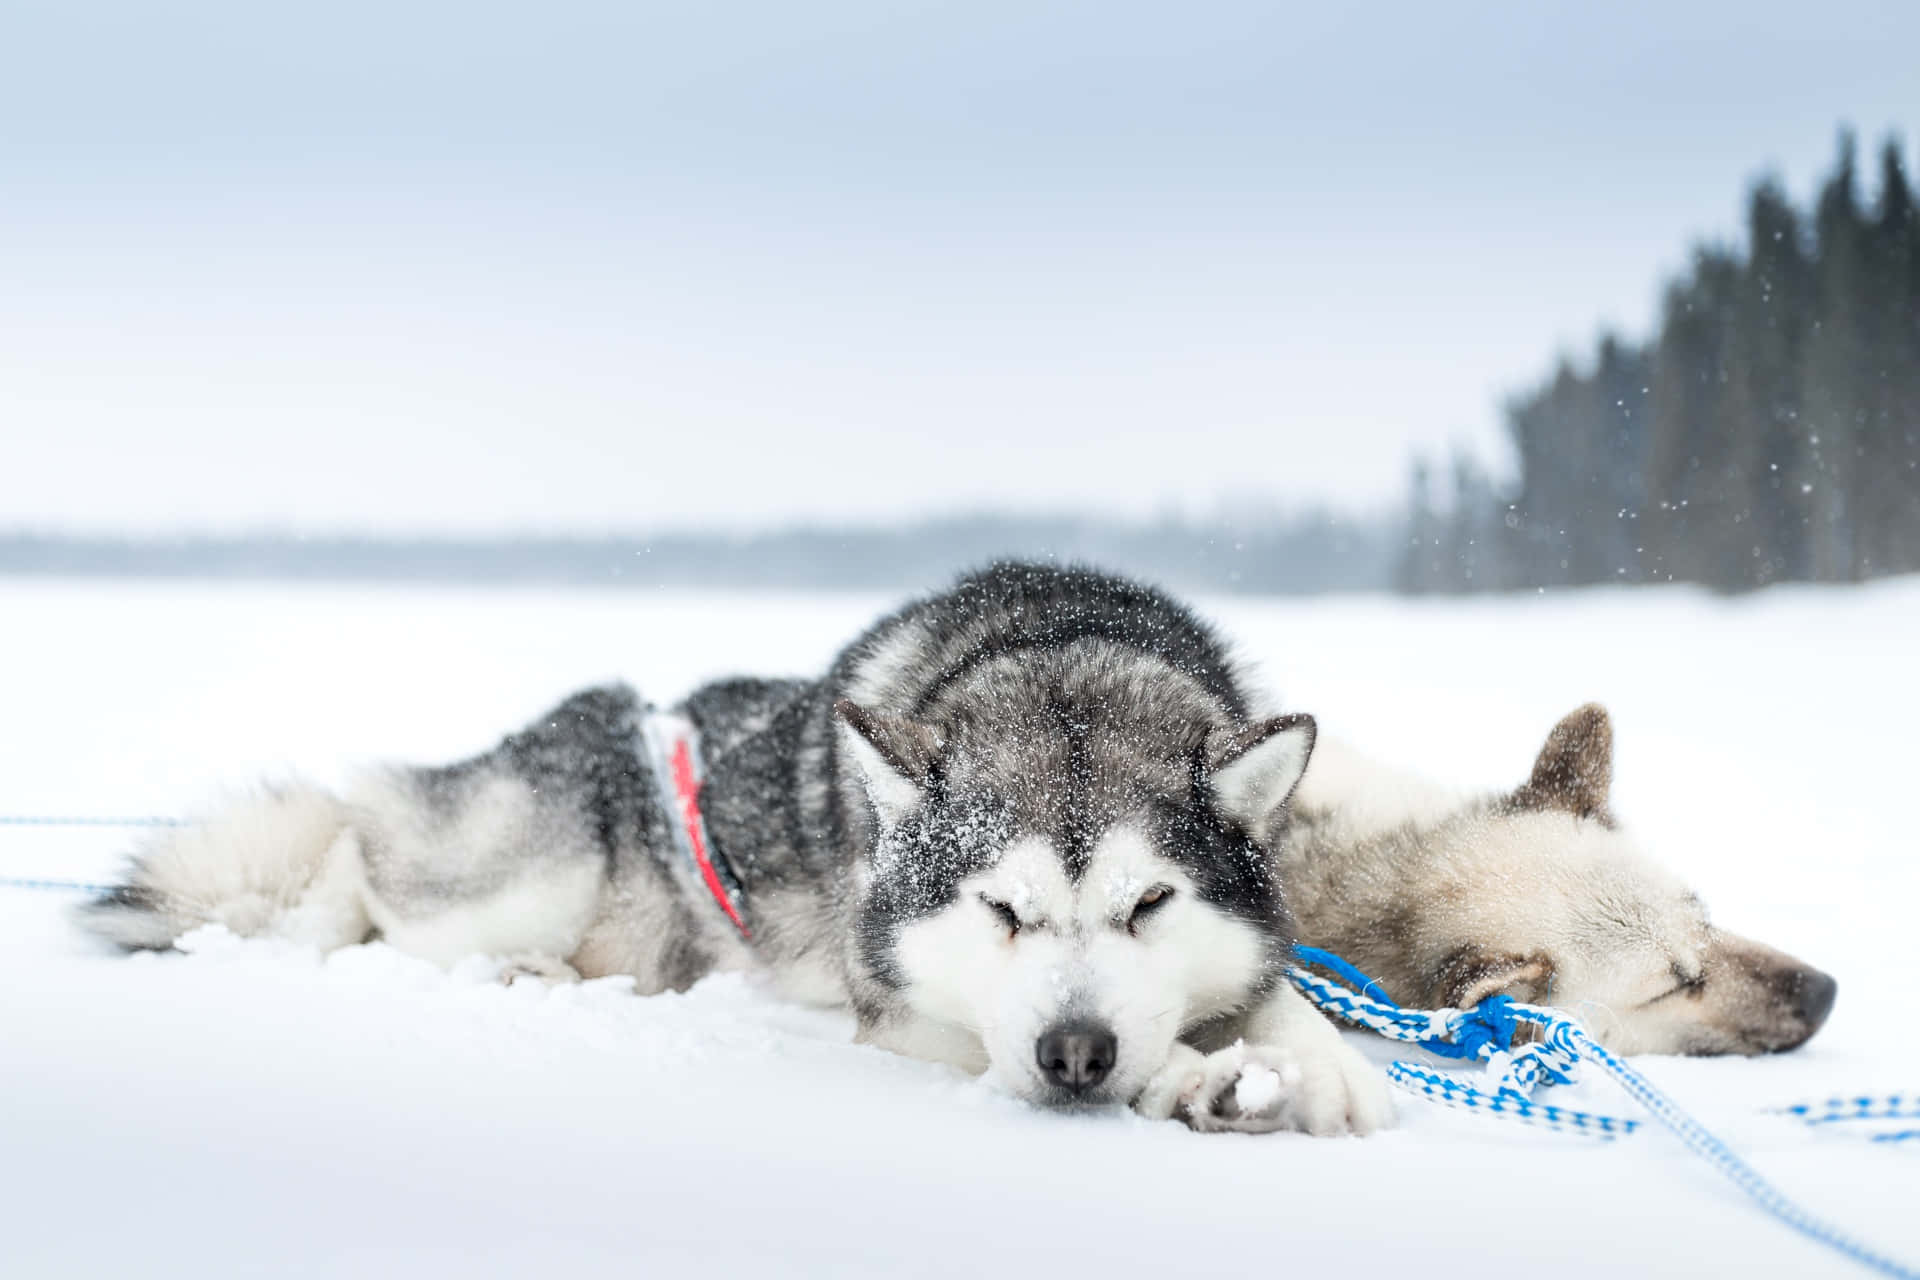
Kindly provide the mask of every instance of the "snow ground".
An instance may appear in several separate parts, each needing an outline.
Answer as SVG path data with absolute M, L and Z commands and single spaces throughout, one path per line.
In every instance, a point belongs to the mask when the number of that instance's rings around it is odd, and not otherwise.
M 738 978 L 642 1001 L 605 982 L 564 989 L 494 986 L 474 967 L 448 975 L 376 945 L 320 957 L 273 944 L 203 936 L 189 955 L 111 957 L 65 927 L 62 893 L 0 891 L 0 1275 L 283 1276 L 830 1274 L 1190 1274 L 1196 1271 L 1467 1274 L 1523 1267 L 1561 1275 L 1851 1275 L 1852 1268 L 1773 1223 L 1659 1132 L 1606 1147 L 1402 1101 L 1400 1129 L 1367 1141 L 1199 1135 L 1125 1115 L 1066 1117 L 1033 1112 L 951 1071 L 851 1045 L 848 1018 L 779 1004 Z M 1827 967 L 1842 983 L 1832 1024 L 1803 1051 L 1760 1060 L 1643 1059 L 1646 1072 L 1807 1204 L 1889 1252 L 1920 1264 L 1920 1147 L 1803 1130 L 1760 1109 L 1833 1092 L 1920 1088 L 1912 913 L 1920 885 L 1912 831 L 1920 580 L 1849 590 L 1777 590 L 1736 603 L 1669 589 L 1456 604 L 1371 599 L 1207 603 L 1296 706 L 1375 754 L 1461 785 L 1517 783 L 1557 715 L 1592 697 L 1612 707 L 1618 732 L 1617 807 L 1646 844 L 1693 880 L 1725 924 Z M 364 757 L 440 760 L 476 750 L 583 682 L 626 676 L 661 700 L 726 671 L 811 672 L 888 601 L 873 598 L 0 581 L 0 813 L 183 812 L 235 780 L 296 769 L 327 780 Z M 122 833 L 0 829 L 0 875 L 98 877 L 111 871 Z M 1563 1094 L 1601 1111 L 1631 1110 L 1598 1076 Z

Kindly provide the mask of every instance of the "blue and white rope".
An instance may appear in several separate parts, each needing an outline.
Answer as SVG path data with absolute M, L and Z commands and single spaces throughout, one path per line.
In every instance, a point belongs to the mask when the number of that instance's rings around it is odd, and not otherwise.
M 1920 1280 L 1920 1271 L 1874 1250 L 1795 1203 L 1623 1061 L 1595 1041 L 1577 1021 L 1557 1011 L 1496 996 L 1469 1010 L 1414 1011 L 1402 1009 L 1382 993 L 1376 999 L 1360 993 L 1378 987 L 1374 981 L 1333 954 L 1302 946 L 1288 979 L 1312 1002 L 1342 1018 L 1446 1057 L 1487 1061 L 1502 1071 L 1491 1093 L 1458 1078 L 1411 1063 L 1395 1062 L 1388 1077 L 1400 1087 L 1446 1104 L 1607 1139 L 1634 1129 L 1636 1122 L 1549 1107 L 1533 1102 L 1527 1092 L 1536 1082 L 1567 1083 L 1582 1060 L 1598 1065 L 1696 1154 L 1711 1163 L 1769 1214 L 1802 1234 L 1878 1272 L 1902 1280 Z M 1840 1099 L 1786 1109 L 1813 1124 L 1868 1115 L 1876 1118 L 1914 1114 L 1904 1094 L 1887 1099 Z M 1513 1034 L 1523 1025 L 1540 1028 L 1542 1040 L 1514 1050 Z M 1312 964 L 1356 981 L 1359 991 L 1317 976 L 1304 966 Z
M 1879 1119 L 1920 1118 L 1920 1095 L 1888 1095 L 1838 1097 L 1796 1104 L 1778 1109 L 1780 1113 L 1792 1116 L 1813 1127 L 1841 1121 Z
M 1839 1097 L 1797 1104 L 1779 1109 L 1779 1114 L 1791 1116 L 1813 1128 L 1840 1122 L 1893 1119 L 1920 1119 L 1920 1095 L 1893 1094 Z M 1888 1143 L 1920 1140 L 1920 1129 L 1902 1129 L 1868 1134 L 1869 1141 Z

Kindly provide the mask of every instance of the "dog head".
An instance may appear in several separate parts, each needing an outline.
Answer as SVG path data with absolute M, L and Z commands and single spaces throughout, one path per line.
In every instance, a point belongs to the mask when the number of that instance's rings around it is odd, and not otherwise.
M 1448 887 L 1454 924 L 1429 936 L 1430 998 L 1442 1005 L 1466 1006 L 1495 993 L 1566 1009 L 1581 1017 L 1603 1043 L 1620 1053 L 1753 1054 L 1796 1048 L 1821 1028 L 1837 988 L 1833 978 L 1781 952 L 1716 927 L 1696 893 L 1645 858 L 1608 812 L 1613 737 L 1605 709 L 1589 704 L 1568 715 L 1552 730 L 1527 782 L 1510 795 L 1450 826 L 1440 855 L 1457 873 Z
M 872 852 L 856 904 L 856 968 L 886 992 L 880 1015 L 956 1027 L 977 1041 L 983 1067 L 1013 1093 L 1044 1105 L 1124 1104 L 1160 1069 L 1180 1032 L 1246 1008 L 1276 983 L 1293 938 L 1268 848 L 1285 826 L 1287 801 L 1312 751 L 1313 722 L 1291 715 L 1235 726 L 1199 691 L 1110 669 L 1037 680 L 1029 660 L 978 676 L 975 690 L 936 721 L 882 715 L 842 702 L 843 757 L 852 761 L 873 825 Z

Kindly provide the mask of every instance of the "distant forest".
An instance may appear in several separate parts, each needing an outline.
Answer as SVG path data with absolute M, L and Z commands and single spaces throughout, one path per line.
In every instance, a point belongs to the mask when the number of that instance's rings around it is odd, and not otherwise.
M 943 519 L 890 528 L 794 529 L 747 535 L 703 534 L 594 538 L 418 539 L 271 536 L 142 540 L 0 533 L 0 573 L 225 579 L 779 589 L 918 590 L 942 585 L 964 568 L 1004 555 L 1095 563 L 1136 574 L 1186 592 L 1296 594 L 1387 587 L 1399 542 L 1398 522 L 1355 520 L 1326 514 L 1128 524 L 1115 520 L 998 516 Z
M 0 532 L 0 573 L 575 585 L 900 590 L 935 586 L 966 566 L 1007 555 L 1095 562 L 1193 592 L 1295 594 L 1354 589 L 1457 593 L 1614 583 L 1691 582 L 1735 592 L 1779 581 L 1851 581 L 1920 569 L 1920 218 L 1896 142 L 1882 145 L 1871 199 L 1863 196 L 1853 136 L 1843 132 L 1836 160 L 1810 209 L 1799 209 L 1773 179 L 1750 190 L 1744 245 L 1699 247 L 1686 273 L 1666 287 L 1658 328 L 1644 345 L 1605 335 L 1588 362 L 1563 361 L 1549 380 L 1507 402 L 1505 417 L 1518 465 L 1510 482 L 1470 455 L 1455 455 L 1443 478 L 1429 460 L 1416 461 L 1405 511 L 1375 518 L 1315 513 L 1133 523 L 1096 518 L 962 516 L 888 528 L 798 528 L 751 535 L 697 534 L 593 538 L 414 539 L 274 536 L 141 540 Z
M 1643 346 L 1606 336 L 1584 369 L 1565 361 L 1548 381 L 1507 404 L 1506 423 L 1518 457 L 1518 477 L 1498 484 L 1475 458 L 1456 455 L 1443 481 L 1427 461 L 1416 462 L 1397 586 L 1409 592 L 1462 592 L 1620 582 L 1684 581 L 1737 591 L 1777 581 L 1851 581 L 1920 569 L 1920 220 L 1897 142 L 1883 144 L 1873 200 L 1864 201 L 1850 132 L 1811 209 L 1797 209 L 1776 181 L 1761 181 L 1749 194 L 1744 248 L 1701 247 L 1686 274 L 1666 287 L 1658 332 Z

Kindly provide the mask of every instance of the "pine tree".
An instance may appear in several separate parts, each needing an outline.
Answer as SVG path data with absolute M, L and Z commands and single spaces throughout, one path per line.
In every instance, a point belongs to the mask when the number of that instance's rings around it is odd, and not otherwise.
M 1731 448 L 1726 429 L 1729 343 L 1737 301 L 1741 264 L 1731 255 L 1715 248 L 1698 250 L 1690 275 L 1669 288 L 1654 353 L 1650 411 L 1652 422 L 1647 471 L 1649 538 L 1654 542 L 1656 563 L 1668 578 L 1727 587 L 1741 585 L 1746 578 L 1730 564 L 1740 555 L 1737 530 L 1745 494 L 1731 471 Z
M 1865 302 L 1870 270 L 1867 226 L 1858 201 L 1854 138 L 1850 131 L 1841 134 L 1836 171 L 1823 187 L 1815 214 L 1816 253 L 1813 319 L 1803 366 L 1800 484 L 1811 499 L 1809 506 L 1810 575 L 1818 580 L 1845 580 L 1857 577 L 1854 495 L 1860 470 L 1855 453 L 1867 410 L 1863 375 L 1867 322 Z
M 1588 384 L 1589 411 L 1600 439 L 1590 461 L 1596 478 L 1587 518 L 1582 525 L 1592 533 L 1594 581 L 1639 582 L 1647 576 L 1643 519 L 1647 503 L 1646 468 L 1650 420 L 1651 362 L 1646 351 L 1605 334 L 1601 341 L 1595 370 Z
M 1760 586 L 1774 580 L 1806 576 L 1806 506 L 1795 479 L 1803 469 L 1800 454 L 1800 368 L 1813 296 L 1812 270 L 1803 248 L 1800 220 L 1782 191 L 1773 182 L 1762 182 L 1750 192 L 1748 216 L 1748 258 L 1739 283 L 1727 358 L 1729 378 L 1718 429 L 1731 432 L 1730 466 L 1743 479 L 1746 501 L 1744 542 L 1749 548 L 1739 585 Z
M 1920 528 L 1916 528 L 1914 509 L 1920 502 L 1920 358 L 1914 287 L 1920 253 L 1914 203 L 1897 141 L 1890 139 L 1883 145 L 1877 210 L 1871 234 L 1866 362 L 1866 415 L 1859 444 L 1863 462 L 1857 496 L 1863 547 L 1859 557 L 1866 572 L 1893 573 L 1920 568 Z
M 1469 452 L 1456 448 L 1452 460 L 1453 502 L 1446 524 L 1445 540 L 1455 590 L 1471 592 L 1501 589 L 1504 582 L 1497 497 L 1491 479 Z
M 1442 536 L 1442 525 L 1433 503 L 1431 471 L 1425 458 L 1417 455 L 1411 466 L 1406 541 L 1396 571 L 1396 588 L 1404 594 L 1424 594 L 1445 589 L 1439 572 L 1438 557 Z
M 1685 580 L 1736 590 L 1794 579 L 1842 580 L 1920 569 L 1920 214 L 1896 142 L 1882 147 L 1874 207 L 1862 206 L 1853 135 L 1841 133 L 1835 165 L 1809 215 L 1800 214 L 1776 182 L 1762 181 L 1749 192 L 1744 249 L 1703 248 L 1664 293 L 1659 329 L 1644 349 L 1603 336 L 1589 374 L 1563 356 L 1551 378 L 1507 402 L 1504 414 L 1520 468 L 1511 496 L 1499 494 L 1471 459 L 1455 458 L 1450 510 L 1436 507 L 1425 463 L 1416 470 L 1403 581 L 1412 589 L 1471 590 L 1629 580 Z

